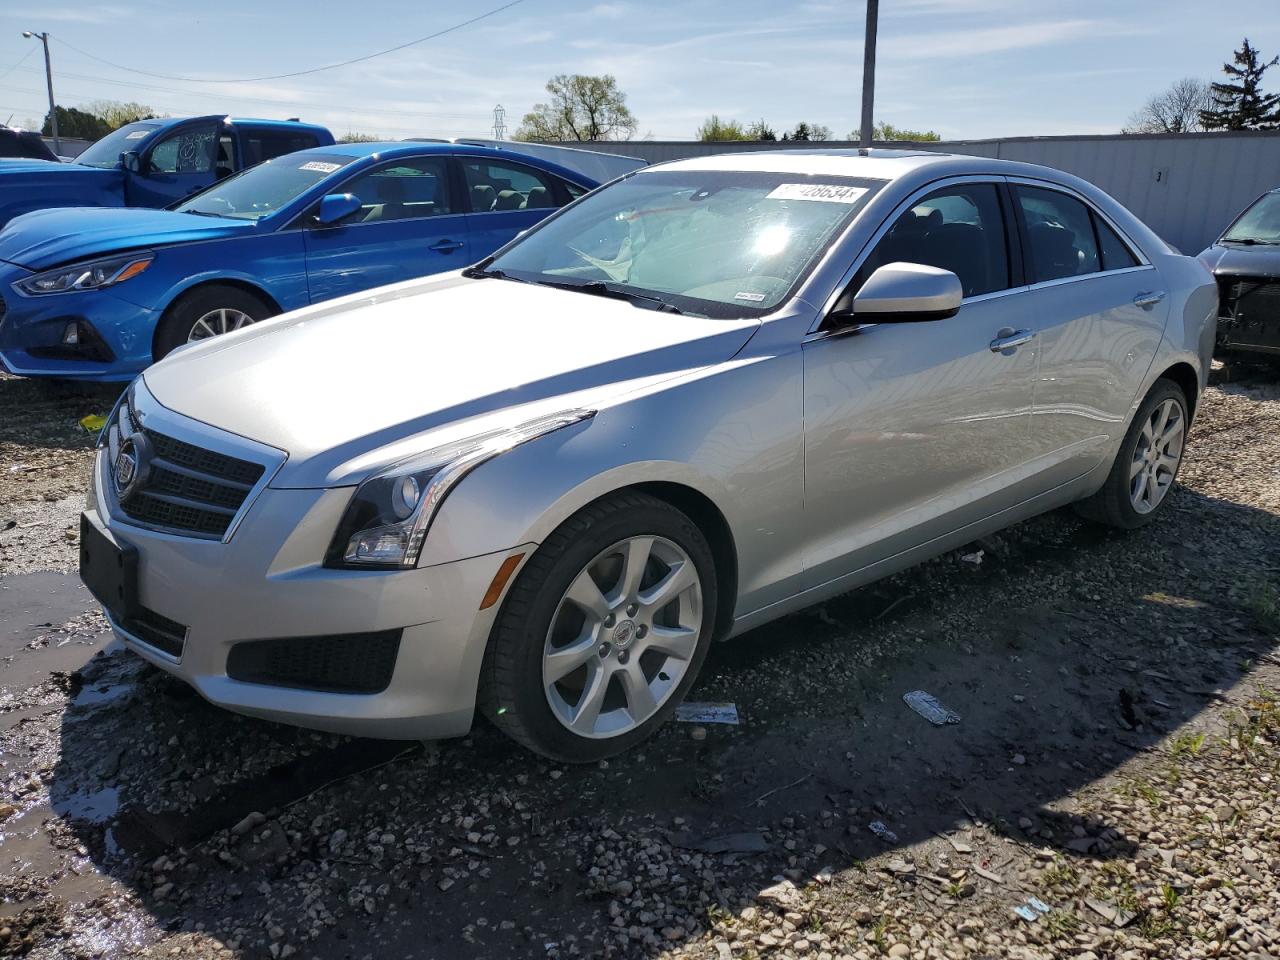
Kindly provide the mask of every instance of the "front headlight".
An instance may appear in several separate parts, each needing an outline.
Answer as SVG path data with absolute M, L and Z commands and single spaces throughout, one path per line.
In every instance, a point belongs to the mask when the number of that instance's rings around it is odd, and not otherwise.
M 402 569 L 415 567 L 427 532 L 442 500 L 463 477 L 482 463 L 525 442 L 593 417 L 595 410 L 574 409 L 437 448 L 391 466 L 360 484 L 348 505 L 324 560 L 327 567 L 366 569 Z
M 145 271 L 153 261 L 155 255 L 148 253 L 136 253 L 125 256 L 86 262 L 63 267 L 41 273 L 17 282 L 15 286 L 22 292 L 31 295 L 43 295 L 67 292 L 101 289 L 120 283 Z

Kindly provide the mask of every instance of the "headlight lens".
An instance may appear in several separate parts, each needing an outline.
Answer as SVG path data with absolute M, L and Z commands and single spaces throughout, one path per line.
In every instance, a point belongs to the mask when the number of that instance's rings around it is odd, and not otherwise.
M 443 499 L 458 481 L 480 464 L 522 443 L 593 417 L 595 410 L 575 409 L 561 412 L 510 428 L 440 447 L 398 463 L 361 483 L 349 504 L 325 558 L 325 566 L 364 569 L 401 569 L 415 567 L 428 529 Z
M 76 264 L 47 271 L 19 281 L 15 285 L 23 292 L 30 295 L 43 295 L 67 292 L 101 289 L 123 282 L 145 271 L 153 261 L 154 254 L 136 254 Z

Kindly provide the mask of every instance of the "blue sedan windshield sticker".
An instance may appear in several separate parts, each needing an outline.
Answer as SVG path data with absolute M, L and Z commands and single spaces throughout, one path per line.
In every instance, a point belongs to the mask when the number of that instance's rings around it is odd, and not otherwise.
M 135 140 L 140 139 L 148 135 L 152 131 L 149 129 L 143 129 L 145 130 L 130 131 L 125 138 L 127 140 Z
M 850 204 L 855 203 L 867 192 L 866 188 L 844 185 L 803 183 L 785 183 L 779 185 L 767 195 L 769 199 L 804 200 Z
M 302 164 L 299 169 L 303 171 L 311 171 L 325 173 L 331 173 L 339 169 L 341 165 L 336 163 L 317 161 L 312 161 Z

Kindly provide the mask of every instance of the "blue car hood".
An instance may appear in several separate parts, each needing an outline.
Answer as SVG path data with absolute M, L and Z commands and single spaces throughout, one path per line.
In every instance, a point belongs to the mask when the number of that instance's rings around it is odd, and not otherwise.
M 74 163 L 66 163 L 46 160 L 19 158 L 1 158 L 0 163 L 0 176 L 23 174 L 47 174 L 53 176 L 79 176 L 109 179 L 118 174 L 118 169 L 105 169 Z
M 252 222 L 140 208 L 57 208 L 29 213 L 11 220 L 0 232 L 0 259 L 36 271 L 65 263 L 134 249 L 214 239 L 253 232 L 256 228 Z

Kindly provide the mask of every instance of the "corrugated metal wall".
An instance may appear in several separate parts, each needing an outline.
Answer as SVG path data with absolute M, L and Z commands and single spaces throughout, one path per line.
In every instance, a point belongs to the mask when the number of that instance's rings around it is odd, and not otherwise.
M 1064 170 L 1088 180 L 1107 191 L 1183 252 L 1195 254 L 1217 236 L 1241 209 L 1266 190 L 1280 185 L 1280 131 L 1206 134 L 1024 138 L 920 144 L 885 144 L 1032 162 Z M 720 143 L 634 141 L 623 143 L 575 143 L 571 146 L 636 156 L 654 163 L 694 156 L 765 149 L 808 149 L 816 146 L 854 148 L 855 143 Z

